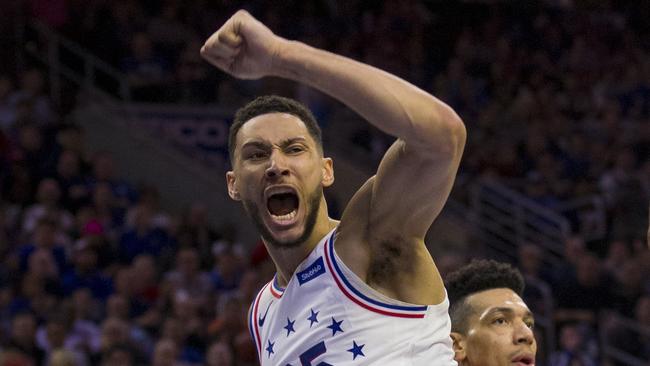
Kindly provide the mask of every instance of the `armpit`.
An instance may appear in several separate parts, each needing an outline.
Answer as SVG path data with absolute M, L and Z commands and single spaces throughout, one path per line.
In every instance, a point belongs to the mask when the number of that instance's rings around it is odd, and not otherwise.
M 370 266 L 368 272 L 368 283 L 374 283 L 382 285 L 386 285 L 396 280 L 396 277 L 410 274 L 414 269 L 413 265 L 416 255 L 416 251 L 415 244 L 408 242 L 401 237 L 397 236 L 392 238 L 382 238 L 371 245 L 371 255 Z

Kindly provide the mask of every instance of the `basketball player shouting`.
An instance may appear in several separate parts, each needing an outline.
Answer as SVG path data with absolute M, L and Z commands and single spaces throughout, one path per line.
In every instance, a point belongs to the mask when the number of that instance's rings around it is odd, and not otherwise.
M 375 126 L 398 138 L 383 158 L 376 174 L 363 185 L 350 201 L 339 223 L 328 216 L 322 189 L 334 183 L 333 162 L 324 156 L 319 128 L 310 112 L 297 102 L 279 97 L 258 98 L 238 111 L 230 131 L 229 147 L 233 169 L 226 176 L 229 195 L 242 203 L 257 226 L 277 269 L 276 277 L 261 290 L 251 307 L 249 323 L 262 365 L 454 365 L 446 293 L 443 283 L 423 240 L 426 232 L 442 208 L 450 192 L 459 164 L 466 138 L 464 124 L 452 109 L 432 96 L 399 78 L 367 65 L 279 37 L 245 11 L 239 11 L 207 40 L 201 51 L 203 57 L 216 67 L 238 78 L 247 79 L 276 76 L 307 84 L 332 96 L 357 112 Z

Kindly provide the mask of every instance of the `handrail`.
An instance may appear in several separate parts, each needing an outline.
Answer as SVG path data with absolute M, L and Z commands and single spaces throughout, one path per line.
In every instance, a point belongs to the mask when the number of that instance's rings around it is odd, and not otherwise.
M 44 62 L 49 69 L 51 96 L 55 103 L 60 102 L 61 90 L 61 76 L 81 86 L 91 89 L 104 97 L 116 98 L 97 84 L 97 74 L 100 73 L 107 76 L 109 80 L 117 85 L 116 96 L 123 101 L 131 102 L 130 87 L 125 74 L 109 64 L 73 42 L 41 22 L 33 20 L 22 25 L 37 33 L 39 38 L 45 40 L 45 51 L 41 50 L 36 43 L 23 40 L 25 51 Z M 60 57 L 62 51 L 67 52 L 81 60 L 83 64 L 82 70 L 78 70 L 65 64 Z M 18 33 L 22 38 L 26 34 L 24 30 Z
M 602 195 L 595 194 L 588 196 L 575 198 L 567 202 L 560 203 L 558 207 L 558 212 L 566 213 L 570 211 L 579 212 L 581 227 L 580 233 L 585 241 L 600 240 L 604 238 L 607 232 L 606 211 L 604 199 Z
M 650 337 L 650 328 L 642 325 L 635 321 L 619 314 L 613 313 L 608 313 L 608 315 L 613 316 L 615 320 L 618 324 L 622 325 L 627 328 L 632 330 L 637 333 L 643 334 L 648 337 Z
M 492 190 L 496 191 L 501 195 L 519 203 L 518 207 L 522 207 L 531 209 L 541 213 L 544 216 L 559 223 L 564 228 L 569 229 L 569 224 L 552 210 L 539 204 L 516 191 L 508 188 L 494 181 L 489 181 L 487 180 L 482 182 L 483 185 L 488 187 Z
M 612 345 L 607 334 L 611 327 L 600 326 L 599 329 L 599 336 L 603 358 L 607 359 L 610 358 L 624 363 L 631 366 L 647 366 L 649 360 L 643 360 L 631 354 Z M 602 313 L 600 323 L 603 324 L 614 321 L 615 325 L 620 326 L 639 335 L 643 334 L 647 337 L 650 337 L 650 328 L 639 324 L 633 320 L 625 317 L 614 312 L 609 312 L 605 313 Z
M 532 242 L 540 246 L 544 251 L 545 259 L 555 265 L 562 256 L 563 250 L 562 242 L 571 234 L 570 225 L 567 219 L 560 214 L 534 201 L 520 193 L 496 182 L 490 181 L 480 181 L 473 186 L 471 194 L 471 203 L 475 216 L 475 223 L 484 237 L 487 245 L 509 249 L 510 256 L 513 260 L 518 246 L 526 242 Z M 497 237 L 499 242 L 495 242 Z
M 89 52 L 79 45 L 68 39 L 64 36 L 58 33 L 46 25 L 39 21 L 33 20 L 31 24 L 34 28 L 39 31 L 39 34 L 45 33 L 49 34 L 56 39 L 57 42 L 60 43 L 68 49 L 79 55 L 83 55 L 83 57 L 93 64 L 93 66 L 105 73 L 117 79 L 125 78 L 125 75 L 114 67 L 105 61 Z

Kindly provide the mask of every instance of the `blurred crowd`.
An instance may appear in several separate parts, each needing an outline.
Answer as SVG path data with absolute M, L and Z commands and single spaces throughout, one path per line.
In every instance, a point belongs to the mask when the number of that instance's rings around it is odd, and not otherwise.
M 182 215 L 174 216 L 159 208 L 159 194 L 154 186 L 143 184 L 136 187 L 116 174 L 114 160 L 110 154 L 100 151 L 88 157 L 84 144 L 83 130 L 75 125 L 62 123 L 43 91 L 43 73 L 33 68 L 19 75 L 19 86 L 14 87 L 9 77 L 0 78 L 1 120 L 0 143 L 0 365 L 244 365 L 255 364 L 255 351 L 245 324 L 247 308 L 262 281 L 273 274 L 264 251 L 249 252 L 237 241 L 235 228 L 225 227 L 217 231 L 209 225 L 206 207 L 199 202 L 190 205 Z
M 650 14 L 650 5 L 643 1 L 547 2 L 491 5 L 415 1 L 234 1 L 34 0 L 25 2 L 26 11 L 126 73 L 136 101 L 191 104 L 217 103 L 235 108 L 254 95 L 268 91 L 296 97 L 310 106 L 328 129 L 341 106 L 307 88 L 274 80 L 244 83 L 222 76 L 199 58 L 201 42 L 242 5 L 279 34 L 358 59 L 404 77 L 450 104 L 468 124 L 468 144 L 454 194 L 462 201 L 464 188 L 478 179 L 492 179 L 512 187 L 542 205 L 567 215 L 575 234 L 564 242 L 565 256 L 560 264 L 549 267 L 537 243 L 521 243 L 517 262 L 527 281 L 526 300 L 537 313 L 548 314 L 557 325 L 557 350 L 541 357 L 550 365 L 600 365 L 598 332 L 604 326 L 611 343 L 632 355 L 650 360 L 650 339 L 602 316 L 612 311 L 650 330 L 650 252 L 645 242 L 650 194 L 650 32 L 645 20 Z M 199 201 L 177 216 L 161 209 L 155 185 L 132 183 L 117 174 L 113 158 L 103 151 L 88 156 L 82 129 L 63 118 L 47 96 L 43 71 L 24 67 L 0 76 L 0 364 L 25 365 L 254 365 L 256 357 L 245 323 L 247 307 L 258 288 L 272 276 L 273 269 L 260 243 L 239 243 L 233 227 L 211 228 L 205 208 Z M 582 234 L 587 224 L 569 208 L 572 202 L 591 197 L 601 198 L 606 216 L 604 237 L 588 241 Z M 370 155 L 381 156 L 391 139 L 365 126 L 345 138 Z M 444 258 L 443 273 L 463 263 L 469 252 Z

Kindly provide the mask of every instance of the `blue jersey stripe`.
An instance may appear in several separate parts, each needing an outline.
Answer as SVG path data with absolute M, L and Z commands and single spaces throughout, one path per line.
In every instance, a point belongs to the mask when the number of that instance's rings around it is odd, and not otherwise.
M 259 359 L 259 350 L 257 344 L 256 338 L 254 333 L 253 324 L 255 315 L 253 309 L 255 301 L 254 300 L 250 307 L 249 311 L 250 317 L 249 315 L 248 323 L 249 331 L 251 335 L 251 337 L 255 345 L 255 348 L 257 352 Z
M 384 303 L 366 296 L 350 284 L 349 282 L 342 272 L 337 263 L 336 258 L 334 252 L 334 242 L 335 232 L 330 237 L 328 241 L 328 246 L 327 250 L 329 251 L 332 262 L 337 273 L 347 287 L 357 296 L 366 301 L 375 305 L 395 310 L 408 311 L 415 311 L 420 312 L 425 311 L 429 308 L 426 305 L 422 306 L 404 306 L 389 304 Z

